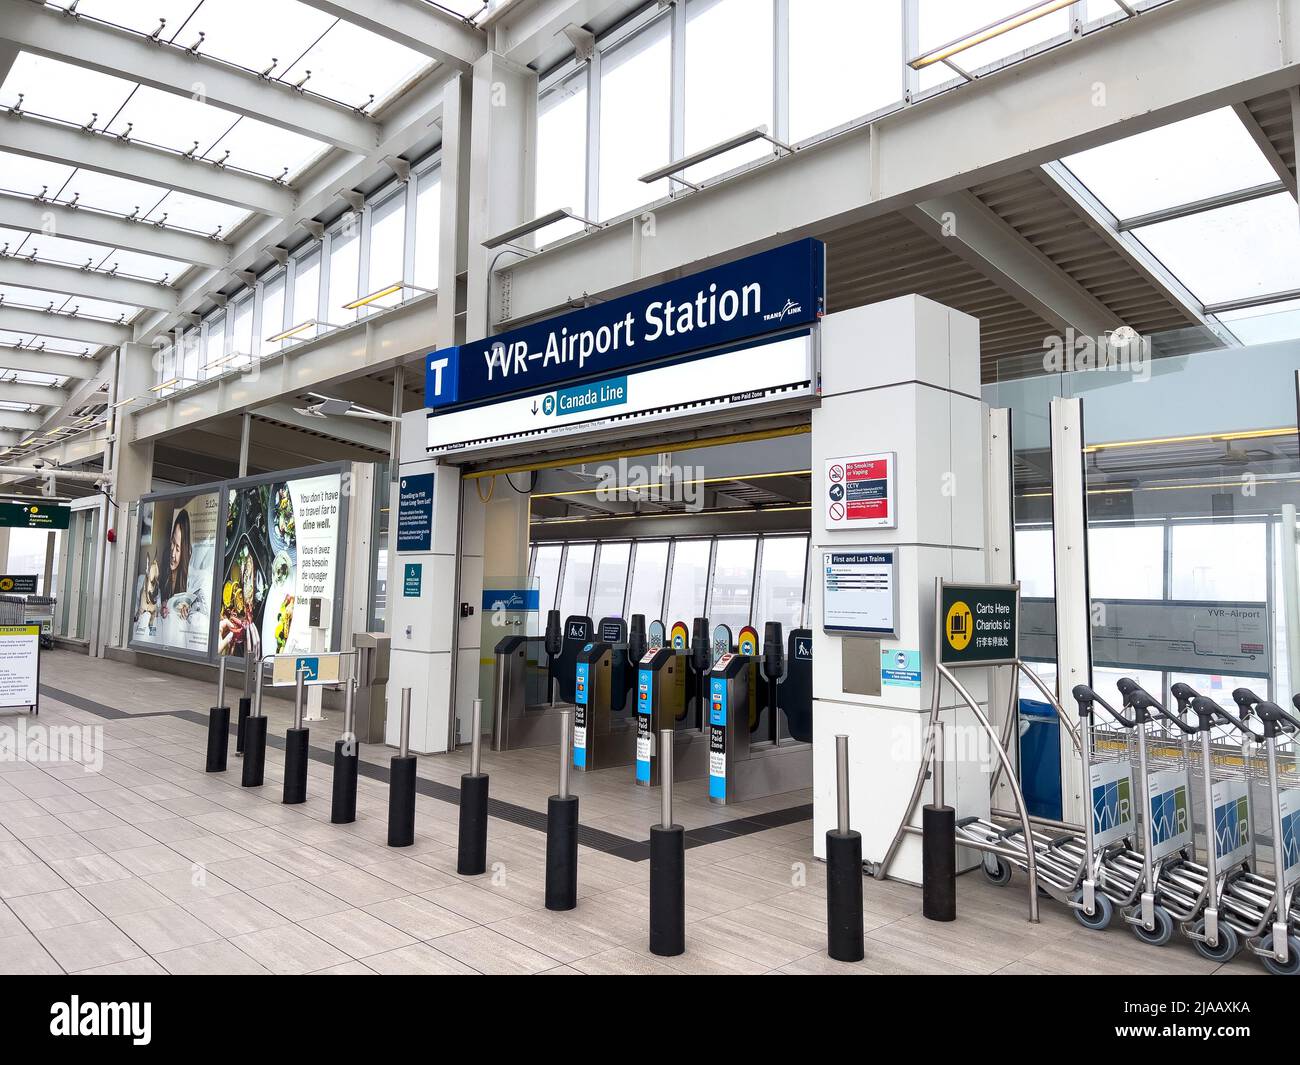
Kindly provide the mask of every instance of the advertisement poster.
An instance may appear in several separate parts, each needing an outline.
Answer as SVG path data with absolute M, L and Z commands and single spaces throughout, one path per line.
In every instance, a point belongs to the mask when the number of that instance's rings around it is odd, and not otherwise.
M 211 599 L 217 550 L 218 493 L 208 492 L 195 495 L 142 501 L 131 607 L 131 643 L 204 655 L 208 653 L 212 611 Z
M 228 489 L 218 639 L 218 655 L 237 656 L 305 652 L 311 649 L 306 600 L 318 596 L 333 601 L 337 568 L 342 504 L 341 474 L 335 473 L 269 482 Z M 332 646 L 332 610 L 330 628 L 325 646 Z

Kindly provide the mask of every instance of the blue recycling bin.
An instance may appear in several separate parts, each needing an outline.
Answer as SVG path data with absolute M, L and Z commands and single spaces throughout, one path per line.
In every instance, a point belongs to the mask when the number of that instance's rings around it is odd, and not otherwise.
M 1053 708 L 1047 703 L 1022 698 L 1019 702 L 1021 783 L 1028 812 L 1032 815 L 1058 821 L 1062 820 L 1062 786 L 1060 735 L 1060 723 Z

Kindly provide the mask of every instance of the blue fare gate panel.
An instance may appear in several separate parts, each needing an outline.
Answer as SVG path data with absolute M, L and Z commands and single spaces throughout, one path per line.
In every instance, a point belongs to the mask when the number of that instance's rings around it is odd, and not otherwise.
M 652 719 L 651 689 L 653 678 L 651 669 L 638 669 L 637 680 L 637 700 L 636 704 L 637 722 L 635 777 L 636 781 L 648 784 L 651 778 L 651 741 Z
M 727 752 L 726 747 L 727 720 L 729 709 L 727 705 L 727 682 L 725 677 L 710 677 L 710 701 L 708 721 L 709 761 L 709 798 L 726 801 Z
M 590 688 L 589 677 L 589 663 L 580 660 L 575 666 L 575 708 L 573 750 L 573 765 L 578 768 L 585 768 L 587 763 L 587 754 L 586 747 L 588 720 L 588 704 Z

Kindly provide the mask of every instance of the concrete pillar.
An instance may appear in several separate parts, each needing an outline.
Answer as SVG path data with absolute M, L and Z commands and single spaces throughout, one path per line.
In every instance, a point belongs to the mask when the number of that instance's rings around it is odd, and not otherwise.
M 470 138 L 470 177 L 468 197 L 466 322 L 465 338 L 478 340 L 495 332 L 492 323 L 509 314 L 493 304 L 489 290 L 494 260 L 499 266 L 519 259 L 519 253 L 482 248 L 482 241 L 533 217 L 538 74 L 495 53 L 488 53 L 475 63 L 473 70 L 472 128 Z
M 813 514 L 810 624 L 813 634 L 814 693 L 814 850 L 824 858 L 825 832 L 836 823 L 835 735 L 849 735 L 851 825 L 863 834 L 863 859 L 880 862 L 903 817 L 918 772 L 933 693 L 936 579 L 984 581 L 983 417 L 980 396 L 978 320 L 921 297 L 908 296 L 827 316 L 822 324 L 822 404 L 812 415 Z M 898 639 L 829 636 L 822 628 L 822 550 L 852 547 L 891 547 L 896 555 Z M 883 452 L 895 452 L 895 528 L 828 528 L 827 460 Z M 975 735 L 973 718 L 946 684 L 942 714 L 948 730 L 947 797 L 961 816 L 989 813 L 989 778 L 965 741 Z M 883 683 L 879 671 L 882 651 L 893 657 L 900 651 L 919 652 L 921 683 L 915 688 Z M 909 836 L 897 856 L 889 875 L 920 883 L 920 841 Z M 986 670 L 965 670 L 961 678 L 976 699 L 986 700 Z M 970 867 L 972 855 L 961 851 L 958 866 Z
M 117 443 L 114 447 L 112 479 L 112 498 L 118 505 L 110 510 L 108 520 L 116 531 L 116 542 L 109 545 L 106 555 L 109 594 L 102 598 L 109 614 L 100 618 L 100 631 L 108 634 L 113 646 L 123 646 L 127 640 L 122 625 L 124 607 L 124 568 L 130 561 L 135 530 L 129 518 L 131 504 L 151 490 L 154 446 L 152 440 L 141 442 L 134 441 L 133 417 L 124 413 L 120 418 Z M 120 349 L 117 395 L 118 400 L 146 394 L 154 379 L 153 350 L 147 346 L 130 344 Z M 122 407 L 118 412 L 129 411 L 130 407 Z
M 466 74 L 458 74 L 448 82 L 444 91 L 440 177 L 440 207 L 437 345 L 439 349 L 454 346 L 463 339 L 468 245 L 470 170 L 470 130 L 472 78 Z

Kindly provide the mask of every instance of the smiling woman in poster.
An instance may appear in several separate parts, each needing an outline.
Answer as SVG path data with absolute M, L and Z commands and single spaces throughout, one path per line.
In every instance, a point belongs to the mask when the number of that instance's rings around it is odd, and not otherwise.
M 204 584 L 210 582 L 210 570 L 206 576 L 201 573 L 201 567 L 191 567 L 193 551 L 191 537 L 189 513 L 183 509 L 176 512 L 171 532 L 169 565 L 164 580 L 163 605 L 163 617 L 167 618 L 173 610 L 182 621 L 188 621 L 192 613 L 206 613 L 205 605 L 206 599 Z

